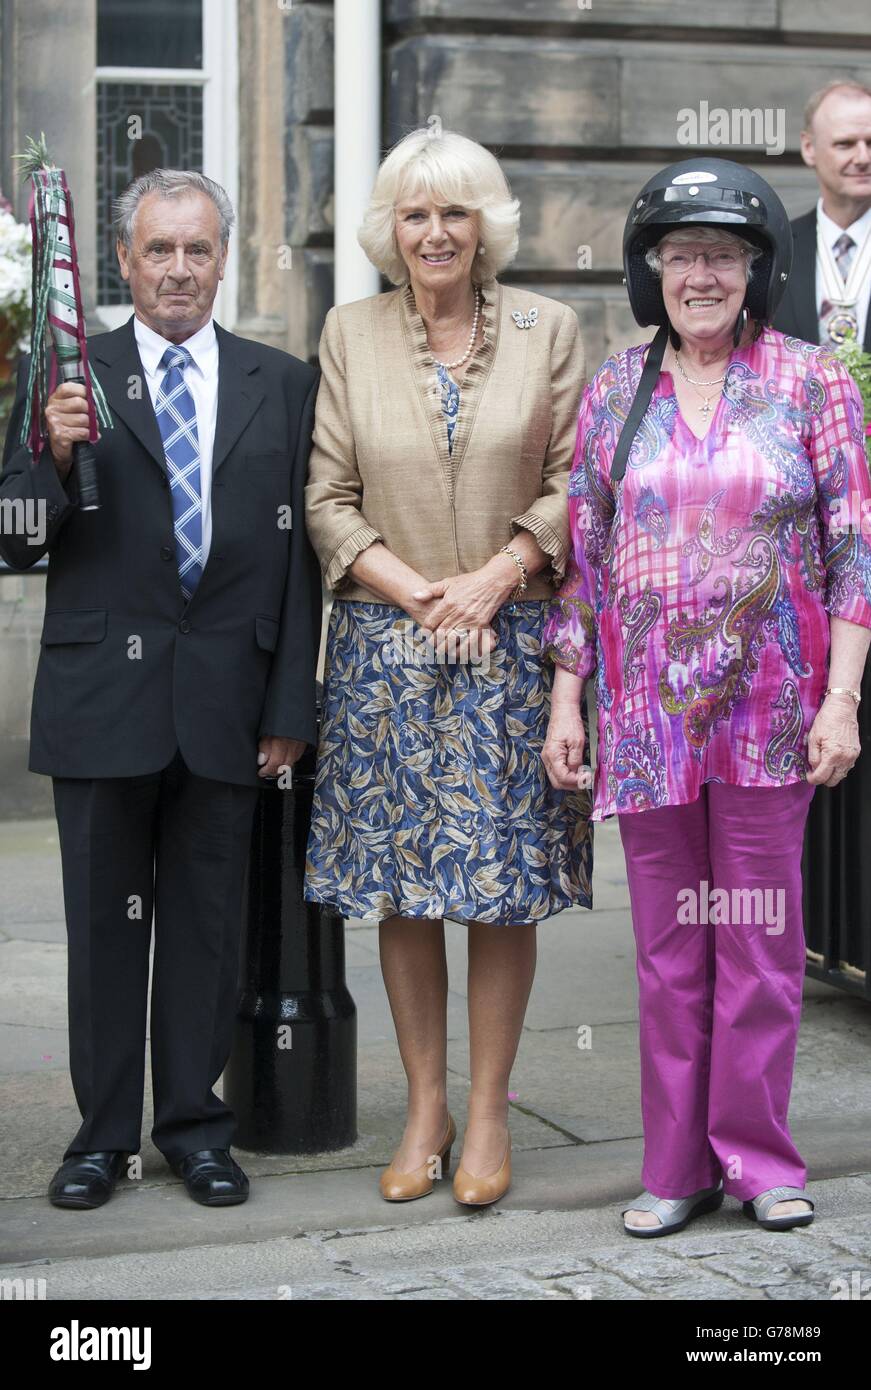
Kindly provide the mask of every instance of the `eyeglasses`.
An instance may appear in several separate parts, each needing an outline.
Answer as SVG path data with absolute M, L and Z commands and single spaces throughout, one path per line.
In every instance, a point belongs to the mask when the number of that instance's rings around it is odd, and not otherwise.
M 726 273 L 735 271 L 745 262 L 744 254 L 740 251 L 727 248 L 715 248 L 708 251 L 676 250 L 668 251 L 659 258 L 662 268 L 673 274 L 686 274 L 694 268 L 700 256 L 709 268 L 718 273 Z

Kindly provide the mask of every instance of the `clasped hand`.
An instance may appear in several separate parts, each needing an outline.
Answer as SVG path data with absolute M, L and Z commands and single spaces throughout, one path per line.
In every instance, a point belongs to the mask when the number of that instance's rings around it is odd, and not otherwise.
M 408 611 L 420 625 L 433 634 L 437 643 L 444 643 L 447 654 L 468 660 L 470 648 L 478 656 L 488 656 L 496 644 L 496 632 L 490 625 L 494 614 L 516 586 L 516 572 L 512 561 L 508 558 L 512 573 L 488 565 L 475 571 L 434 581 L 412 593 L 414 607 Z

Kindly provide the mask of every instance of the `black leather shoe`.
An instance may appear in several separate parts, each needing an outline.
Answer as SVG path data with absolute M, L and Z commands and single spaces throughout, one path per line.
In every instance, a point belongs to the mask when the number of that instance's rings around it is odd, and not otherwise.
M 125 1151 L 98 1151 L 71 1155 L 57 1170 L 49 1186 L 48 1193 L 50 1200 L 55 1206 L 76 1209 L 90 1209 L 103 1205 L 111 1196 L 117 1179 L 122 1175 L 128 1155 Z
M 227 1150 L 208 1149 L 186 1155 L 179 1164 L 172 1164 L 173 1171 L 183 1179 L 187 1192 L 198 1203 L 209 1206 L 219 1206 L 237 1204 L 246 1201 L 249 1193 L 249 1179 Z

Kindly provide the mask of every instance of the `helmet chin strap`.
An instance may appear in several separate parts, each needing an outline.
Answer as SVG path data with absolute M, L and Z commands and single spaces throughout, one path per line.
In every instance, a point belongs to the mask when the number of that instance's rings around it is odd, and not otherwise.
M 661 325 L 648 350 L 647 357 L 630 410 L 620 435 L 613 457 L 610 474 L 612 482 L 619 481 L 624 475 L 632 443 L 649 404 L 660 372 L 669 335 L 669 325 Z
M 735 328 L 733 334 L 733 347 L 738 348 L 744 333 L 749 318 L 746 302 L 736 320 Z

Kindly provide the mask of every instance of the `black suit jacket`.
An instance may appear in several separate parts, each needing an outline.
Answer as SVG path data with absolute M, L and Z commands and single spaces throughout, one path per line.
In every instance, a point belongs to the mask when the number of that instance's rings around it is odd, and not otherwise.
M 817 216 L 814 210 L 792 221 L 793 239 L 793 263 L 783 297 L 774 318 L 773 326 L 781 332 L 819 345 L 819 326 L 817 313 L 816 292 Z M 864 348 L 871 353 L 871 312 L 869 312 L 866 325 Z
M 271 735 L 316 742 L 315 679 L 322 613 L 320 568 L 304 527 L 304 493 L 318 375 L 315 369 L 285 353 L 216 329 L 219 348 L 218 406 L 212 470 L 212 537 L 207 563 L 190 603 L 182 598 L 175 554 L 171 498 L 161 438 L 136 345 L 132 317 L 122 328 L 89 340 L 89 356 L 111 408 L 115 426 L 95 445 L 101 506 L 96 512 L 79 509 L 73 475 L 62 485 L 47 448 L 34 468 L 29 451 L 16 445 L 24 412 L 25 358 L 6 441 L 0 497 L 42 503 L 47 529 L 44 545 L 29 544 L 23 535 L 0 534 L 0 554 L 16 569 L 25 569 L 48 551 L 46 610 L 32 705 L 30 770 L 63 777 L 99 778 L 143 775 L 165 767 L 178 748 L 191 771 L 205 778 L 256 786 L 258 737 Z M 290 504 L 290 530 L 280 528 L 281 508 Z

